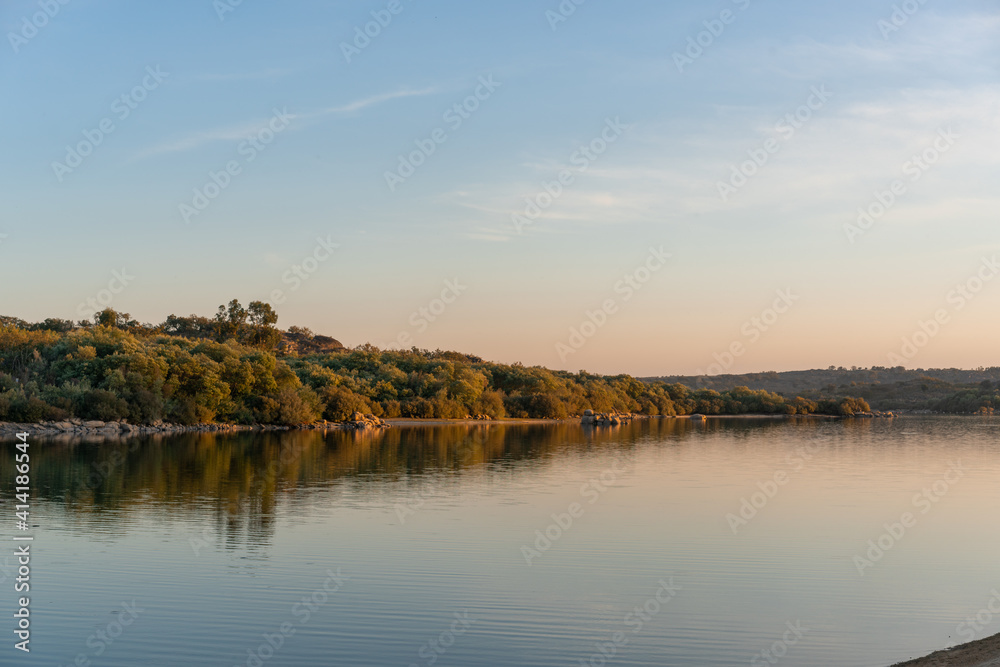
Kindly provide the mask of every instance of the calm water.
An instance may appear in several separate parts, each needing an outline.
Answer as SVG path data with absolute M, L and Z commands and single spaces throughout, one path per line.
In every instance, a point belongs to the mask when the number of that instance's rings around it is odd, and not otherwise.
M 7 545 L 0 553 L 0 616 L 5 617 L 0 665 L 69 665 L 81 655 L 94 666 L 233 665 L 601 665 L 743 666 L 773 647 L 777 664 L 801 666 L 882 666 L 936 649 L 961 636 L 959 624 L 985 607 L 1000 582 L 1000 450 L 997 421 L 988 418 L 909 418 L 889 422 L 649 421 L 597 432 L 572 425 L 400 428 L 373 434 L 319 433 L 151 438 L 103 444 L 32 440 L 35 536 L 31 587 L 33 630 L 30 658 L 12 649 L 12 444 L 0 458 Z M 907 511 L 913 520 L 869 568 L 855 561 Z M 744 498 L 761 506 L 745 524 L 735 522 Z M 974 636 L 1000 632 L 1000 617 Z M 914 497 L 926 487 L 934 501 Z M 962 476 L 948 470 L 960 462 Z

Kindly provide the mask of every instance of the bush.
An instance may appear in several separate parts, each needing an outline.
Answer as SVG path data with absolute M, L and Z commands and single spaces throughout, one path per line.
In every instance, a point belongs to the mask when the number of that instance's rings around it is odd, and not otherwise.
M 10 401 L 7 410 L 8 419 L 13 422 L 32 423 L 54 419 L 61 419 L 66 416 L 65 412 L 49 405 L 43 400 L 36 396 L 27 396 L 23 393 L 19 393 Z
M 396 418 L 401 417 L 401 405 L 399 401 L 395 400 L 387 400 L 382 402 L 382 416 L 386 418 Z
M 292 425 L 312 423 L 319 419 L 321 411 L 321 403 L 319 397 L 310 389 L 306 387 L 297 388 L 287 387 L 281 390 L 276 398 L 276 414 L 272 422 L 284 425 Z
M 412 418 L 435 418 L 433 402 L 421 397 L 410 399 L 401 403 L 401 413 L 403 417 Z
M 476 415 L 483 414 L 487 415 L 494 419 L 502 418 L 506 416 L 506 411 L 504 407 L 503 393 L 495 390 L 487 390 L 482 393 L 476 401 L 473 406 L 472 412 Z
M 531 397 L 529 404 L 529 416 L 535 418 L 564 419 L 568 417 L 568 410 L 566 404 L 559 399 L 549 394 L 542 394 Z
M 129 406 L 127 402 L 110 391 L 99 389 L 84 393 L 75 408 L 75 413 L 82 418 L 104 421 L 113 421 L 126 418 L 129 414 Z
M 339 386 L 324 388 L 321 394 L 323 406 L 322 415 L 325 420 L 340 422 L 348 421 L 356 411 L 365 414 L 371 413 L 372 409 L 368 402 L 362 397 L 349 390 Z
M 152 391 L 144 389 L 137 389 L 133 393 L 128 419 L 130 423 L 137 424 L 149 424 L 161 420 L 163 416 L 163 402 L 161 397 Z

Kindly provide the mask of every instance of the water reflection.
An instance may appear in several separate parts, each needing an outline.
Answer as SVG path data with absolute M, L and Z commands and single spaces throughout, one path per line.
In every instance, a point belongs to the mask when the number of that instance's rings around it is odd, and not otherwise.
M 585 428 L 576 424 L 524 425 L 481 424 L 394 428 L 387 431 L 197 434 L 112 441 L 32 439 L 33 507 L 39 541 L 39 627 L 50 637 L 39 652 L 45 664 L 68 664 L 94 629 L 88 623 L 122 600 L 141 599 L 149 615 L 102 665 L 235 664 L 304 595 L 315 589 L 328 567 L 342 567 L 355 578 L 343 596 L 333 597 L 314 627 L 289 642 L 278 665 L 329 664 L 330 656 L 354 665 L 411 664 L 417 651 L 455 610 L 474 609 L 481 624 L 448 656 L 452 665 L 564 665 L 593 654 L 593 643 L 620 628 L 623 614 L 649 597 L 652 581 L 676 573 L 686 592 L 631 644 L 621 664 L 744 665 L 791 618 L 814 629 L 789 663 L 806 666 L 883 664 L 942 645 L 967 610 L 979 609 L 995 575 L 996 523 L 987 509 L 996 505 L 1000 452 L 992 419 L 826 420 L 711 419 L 705 424 L 683 420 L 643 420 L 616 428 Z M 895 550 L 861 579 L 851 559 L 925 485 L 937 479 L 954 456 L 971 472 Z M 580 488 L 621 455 L 631 461 L 627 473 L 539 558 L 527 565 L 521 549 L 582 494 Z M 749 525 L 734 536 L 725 517 L 804 447 L 812 456 Z M 10 498 L 13 456 L 0 457 L 0 500 Z M 395 510 L 399 506 L 416 510 L 402 520 Z
M 33 441 L 32 455 L 33 483 L 36 502 L 59 504 L 75 527 L 107 532 L 126 531 L 127 521 L 109 521 L 110 515 L 120 519 L 133 512 L 156 510 L 167 520 L 179 514 L 212 515 L 228 548 L 259 546 L 273 536 L 277 505 L 284 497 L 293 513 L 297 495 L 312 488 L 333 486 L 348 480 L 369 486 L 404 482 L 419 485 L 422 477 L 446 478 L 484 467 L 516 471 L 520 468 L 547 465 L 554 457 L 572 451 L 580 456 L 601 449 L 631 449 L 641 442 L 694 440 L 721 432 L 737 440 L 783 426 L 784 420 L 711 419 L 705 424 L 682 419 L 651 419 L 611 428 L 582 427 L 576 424 L 410 426 L 376 431 L 305 431 L 213 434 L 152 435 L 126 439 L 94 439 L 62 437 Z M 0 459 L 0 477 L 7 487 L 13 478 L 12 457 Z M 822 422 L 802 418 L 802 424 L 819 427 Z M 851 426 L 863 429 L 871 426 L 862 422 Z

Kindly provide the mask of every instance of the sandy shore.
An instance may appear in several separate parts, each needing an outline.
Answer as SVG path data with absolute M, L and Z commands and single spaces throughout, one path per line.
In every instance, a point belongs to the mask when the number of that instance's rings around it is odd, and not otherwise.
M 988 638 L 961 645 L 951 649 L 936 652 L 923 658 L 912 660 L 894 665 L 891 667 L 1000 667 L 1000 633 Z

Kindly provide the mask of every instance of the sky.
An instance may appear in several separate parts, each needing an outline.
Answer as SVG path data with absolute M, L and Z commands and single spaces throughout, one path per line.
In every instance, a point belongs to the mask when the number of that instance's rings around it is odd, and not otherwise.
M 995 339 L 1000 301 L 1000 188 L 1000 13 L 995 2 L 926 0 L 808 3 L 779 0 L 644 1 L 573 0 L 472 2 L 422 0 L 270 3 L 232 0 L 6 0 L 1 4 L 0 95 L 0 313 L 36 322 L 49 316 L 82 320 L 104 305 L 156 324 L 171 314 L 210 314 L 230 299 L 271 302 L 283 327 L 297 324 L 353 345 L 457 350 L 500 362 L 642 376 L 783 370 L 837 366 L 975 367 L 1000 365 Z

